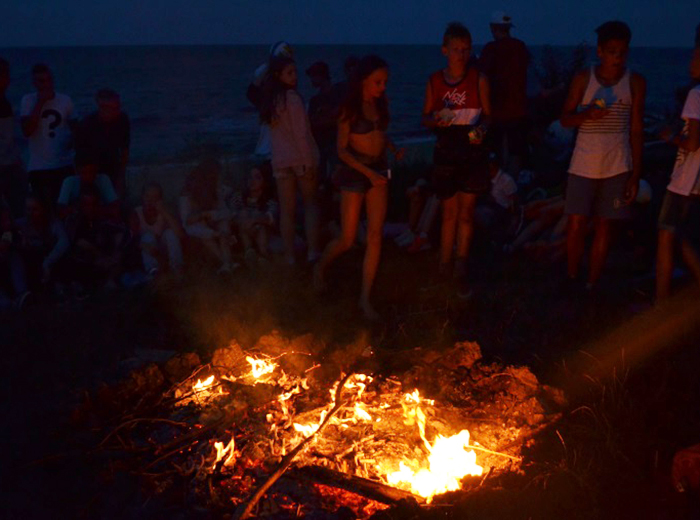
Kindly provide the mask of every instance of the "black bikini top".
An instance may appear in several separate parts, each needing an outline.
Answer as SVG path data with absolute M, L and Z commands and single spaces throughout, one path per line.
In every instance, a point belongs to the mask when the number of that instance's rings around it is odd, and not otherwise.
M 353 122 L 350 127 L 350 133 L 355 134 L 367 134 L 373 131 L 378 130 L 385 130 L 381 124 L 379 120 L 371 120 L 366 118 L 363 116 Z

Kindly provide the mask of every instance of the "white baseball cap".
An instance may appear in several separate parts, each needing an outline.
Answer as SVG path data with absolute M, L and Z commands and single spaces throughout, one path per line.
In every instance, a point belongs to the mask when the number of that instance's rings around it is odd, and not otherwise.
M 490 23 L 494 25 L 504 25 L 513 26 L 511 17 L 502 11 L 497 11 L 492 14 Z

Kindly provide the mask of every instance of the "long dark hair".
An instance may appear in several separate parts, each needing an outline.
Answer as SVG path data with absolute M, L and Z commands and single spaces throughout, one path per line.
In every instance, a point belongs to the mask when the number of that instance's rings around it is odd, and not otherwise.
M 374 55 L 369 55 L 362 58 L 349 81 L 348 91 L 346 97 L 342 106 L 340 118 L 348 121 L 352 123 L 363 117 L 363 81 L 369 77 L 375 71 L 381 69 L 388 69 L 388 64 L 381 57 Z M 388 102 L 385 92 L 380 97 L 375 100 L 377 110 L 379 117 L 379 127 L 383 129 L 387 128 L 390 120 L 388 106 Z
M 295 63 L 292 58 L 285 56 L 271 56 L 269 61 L 268 70 L 262 86 L 260 109 L 260 120 L 269 124 L 279 116 L 279 110 L 283 110 L 286 105 L 286 92 L 291 88 L 280 80 L 280 76 L 283 70 L 289 65 Z

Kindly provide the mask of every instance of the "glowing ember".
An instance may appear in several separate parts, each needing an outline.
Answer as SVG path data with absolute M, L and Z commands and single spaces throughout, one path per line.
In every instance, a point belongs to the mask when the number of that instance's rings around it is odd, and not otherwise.
M 277 368 L 277 364 L 269 360 L 265 359 L 257 359 L 247 355 L 246 359 L 251 366 L 251 374 L 254 379 L 259 380 L 264 376 L 272 373 Z
M 214 443 L 214 447 L 216 451 L 216 459 L 212 467 L 213 471 L 221 460 L 224 460 L 223 465 L 227 467 L 232 465 L 235 459 L 235 444 L 233 436 L 229 443 L 224 448 L 224 443 L 218 441 Z M 225 461 L 223 457 L 226 457 Z

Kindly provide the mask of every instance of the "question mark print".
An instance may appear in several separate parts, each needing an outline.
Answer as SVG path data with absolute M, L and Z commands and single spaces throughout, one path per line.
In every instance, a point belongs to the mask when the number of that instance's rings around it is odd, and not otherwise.
M 42 118 L 46 119 L 51 117 L 52 119 L 48 126 L 49 130 L 49 137 L 54 138 L 56 134 L 54 130 L 61 122 L 62 118 L 61 114 L 57 111 L 53 109 L 48 109 L 42 112 Z

